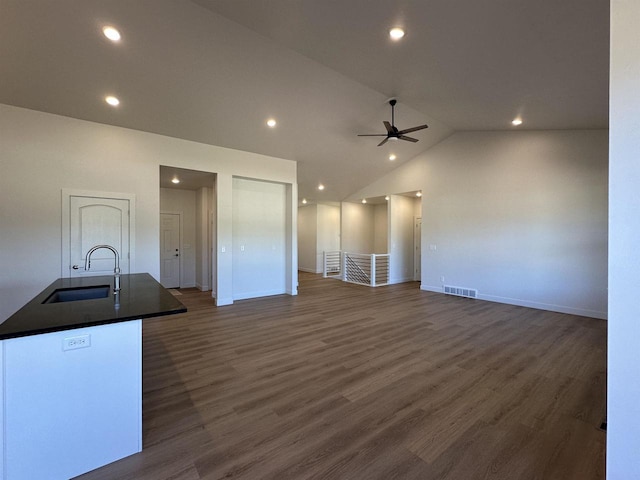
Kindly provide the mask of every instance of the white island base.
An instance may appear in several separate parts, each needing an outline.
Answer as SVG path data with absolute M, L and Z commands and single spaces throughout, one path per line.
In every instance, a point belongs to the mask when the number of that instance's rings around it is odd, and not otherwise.
M 0 411 L 1 443 L 0 478 L 8 480 L 68 479 L 141 451 L 142 447 L 142 320 L 133 320 L 124 322 L 2 340 L 0 362 L 2 377 Z

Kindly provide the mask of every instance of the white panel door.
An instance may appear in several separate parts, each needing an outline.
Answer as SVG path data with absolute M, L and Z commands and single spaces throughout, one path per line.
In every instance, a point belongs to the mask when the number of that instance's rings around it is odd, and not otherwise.
M 161 284 L 166 288 L 178 288 L 180 285 L 180 260 L 179 256 L 180 240 L 180 215 L 176 214 L 160 213 L 160 266 Z
M 115 262 L 114 254 L 109 249 L 101 249 L 94 252 L 91 257 L 91 266 L 90 270 L 85 271 L 85 260 L 87 252 L 95 245 L 109 245 L 113 247 L 119 252 L 121 274 L 129 273 L 130 231 L 130 200 L 81 196 L 71 196 L 69 204 L 70 240 L 70 276 L 101 275 L 113 274 Z

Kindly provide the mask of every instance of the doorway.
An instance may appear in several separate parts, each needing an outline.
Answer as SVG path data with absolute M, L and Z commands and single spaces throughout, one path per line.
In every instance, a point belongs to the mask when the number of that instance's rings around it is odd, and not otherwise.
M 181 285 L 180 251 L 181 247 L 181 214 L 177 213 L 160 213 L 160 283 L 166 288 L 179 288 Z
M 197 288 L 202 291 L 213 290 L 214 286 L 211 279 L 215 264 L 212 258 L 214 248 L 215 236 L 211 224 L 215 219 L 215 203 L 216 174 L 167 166 L 160 166 L 160 249 L 159 254 L 161 283 L 167 288 Z M 164 214 L 180 214 L 179 226 L 175 232 L 177 220 Z

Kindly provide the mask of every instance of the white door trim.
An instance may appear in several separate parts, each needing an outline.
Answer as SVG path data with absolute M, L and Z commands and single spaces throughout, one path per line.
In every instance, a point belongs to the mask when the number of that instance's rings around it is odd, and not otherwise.
M 160 210 L 160 215 L 165 214 L 178 215 L 179 221 L 179 288 L 184 285 L 183 277 L 184 267 L 183 255 L 184 256 L 183 240 L 184 236 L 183 231 L 183 211 Z
M 421 281 L 421 240 L 422 216 L 414 216 L 414 253 L 414 264 L 413 271 L 414 269 L 413 280 L 416 281 Z M 417 225 L 418 221 L 420 221 L 420 227 L 418 230 Z
M 209 286 L 212 293 L 212 297 L 216 298 L 216 287 L 215 282 L 217 278 L 216 272 L 215 270 L 217 265 L 216 256 L 217 254 L 215 228 L 216 225 L 215 210 L 209 210 L 208 221 L 209 221 L 208 230 L 208 251 L 209 273 Z
M 70 219 L 70 200 L 71 196 L 84 197 L 114 199 L 129 200 L 129 214 L 129 273 L 135 273 L 135 227 L 136 223 L 135 218 L 136 207 L 135 200 L 135 194 L 131 194 L 116 192 L 93 191 L 89 190 L 69 189 L 63 188 L 61 192 L 62 228 L 62 247 L 61 277 L 66 278 L 70 277 L 70 232 L 71 228 Z

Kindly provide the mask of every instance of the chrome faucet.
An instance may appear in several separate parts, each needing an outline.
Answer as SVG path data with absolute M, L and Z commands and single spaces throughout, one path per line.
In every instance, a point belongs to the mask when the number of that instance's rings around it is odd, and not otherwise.
M 114 272 L 114 293 L 118 293 L 120 290 L 120 277 L 119 258 L 119 254 L 117 250 L 113 247 L 109 245 L 96 245 L 89 250 L 86 256 L 85 261 L 85 271 L 90 269 L 90 265 L 91 261 L 90 258 L 93 253 L 97 250 L 103 248 L 109 249 L 113 252 L 115 257 Z

